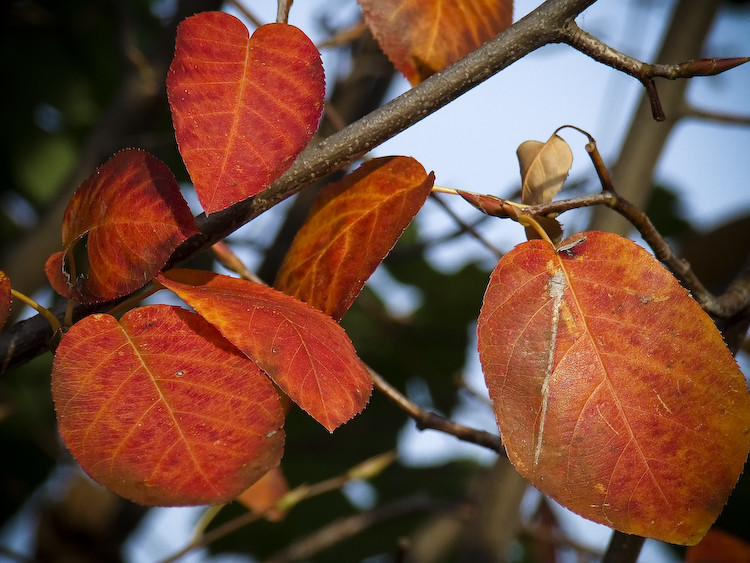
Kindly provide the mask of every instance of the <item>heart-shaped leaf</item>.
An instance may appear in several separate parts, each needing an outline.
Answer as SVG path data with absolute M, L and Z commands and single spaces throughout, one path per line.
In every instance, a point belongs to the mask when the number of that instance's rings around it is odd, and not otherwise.
M 416 160 L 408 157 L 385 157 L 372 160 L 338 182 L 326 186 L 318 196 L 303 227 L 299 230 L 281 266 L 275 285 L 277 289 L 304 301 L 339 320 L 353 303 L 366 281 L 388 253 L 424 203 L 434 182 L 434 174 L 428 174 Z
M 10 280 L 6 274 L 2 271 L 0 271 L 0 329 L 4 326 L 6 322 L 11 309 L 12 299 L 11 287 Z
M 116 154 L 100 167 L 78 188 L 68 205 L 63 218 L 62 237 L 64 251 L 53 254 L 46 263 L 45 270 L 53 289 L 63 296 L 87 303 L 110 300 L 130 293 L 145 285 L 163 267 L 176 247 L 198 231 L 197 224 L 181 194 L 174 176 L 166 165 L 145 151 L 129 148 Z
M 94 479 L 125 498 L 145 505 L 183 505 L 223 503 L 231 500 L 279 463 L 284 446 L 283 412 L 277 391 L 262 371 L 222 337 L 217 330 L 199 316 L 177 307 L 155 305 L 135 309 L 125 314 L 120 322 L 105 313 L 87 317 L 72 326 L 57 349 L 52 374 L 52 390 L 62 440 L 84 470 Z
M 462 58 L 511 25 L 513 5 L 512 0 L 444 0 L 437 2 L 430 0 L 359 0 L 366 21 L 376 39 L 395 67 L 414 85 Z
M 288 24 L 268 24 L 257 29 L 251 38 L 243 23 L 233 16 L 219 12 L 204 12 L 186 19 L 178 27 L 175 53 L 167 79 L 167 91 L 179 150 L 194 184 L 200 201 L 207 213 L 218 211 L 260 192 L 287 169 L 315 132 L 322 112 L 325 84 L 319 52 L 302 31 Z
M 257 283 L 197 270 L 171 270 L 159 277 L 159 282 L 178 295 L 214 326 L 231 342 L 260 366 L 289 397 L 329 431 L 348 421 L 365 407 L 372 389 L 368 370 L 358 357 L 351 342 L 342 328 L 327 315 L 299 300 Z
M 744 378 L 711 319 L 677 282 L 648 252 L 626 239 L 609 233 L 589 232 L 568 238 L 557 250 L 544 240 L 522 243 L 501 259 L 492 275 L 478 322 L 478 343 L 481 362 L 503 440 L 511 462 L 535 487 L 575 512 L 623 532 L 681 544 L 693 544 L 700 540 L 722 509 L 743 468 L 750 445 L 750 398 Z

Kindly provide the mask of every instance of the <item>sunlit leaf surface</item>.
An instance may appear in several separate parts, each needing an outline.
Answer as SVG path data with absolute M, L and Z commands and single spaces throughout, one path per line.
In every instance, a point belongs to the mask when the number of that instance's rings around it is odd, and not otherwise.
M 284 435 L 282 428 L 284 416 L 276 390 L 262 371 L 229 343 L 201 316 L 176 307 L 154 305 L 131 310 L 119 321 L 103 313 L 84 318 L 69 330 L 56 352 L 52 376 L 52 390 L 61 435 L 67 448 L 90 476 L 114 492 L 137 503 L 149 505 L 185 505 L 227 503 L 278 464 L 283 451 Z
M 349 339 L 343 329 L 327 315 L 299 300 L 257 283 L 197 270 L 171 270 L 159 277 L 159 282 L 178 295 L 221 332 L 225 337 L 259 365 L 290 398 L 327 429 L 331 431 L 349 420 L 364 408 L 370 396 L 372 385 L 367 369 L 359 359 Z
M 570 237 L 557 249 L 540 239 L 521 244 L 501 259 L 492 275 L 479 319 L 478 339 L 480 357 L 503 440 L 512 463 L 535 487 L 575 512 L 623 532 L 689 545 L 699 541 L 722 509 L 743 468 L 750 443 L 750 400 L 745 380 L 712 321 L 680 285 L 650 254 L 630 241 L 613 234 L 589 232 Z
M 264 189 L 287 169 L 315 132 L 322 112 L 324 93 L 324 75 L 319 53 L 304 33 L 292 25 L 270 24 L 259 27 L 251 37 L 243 23 L 233 16 L 220 12 L 203 12 L 184 20 L 178 27 L 175 54 L 167 79 L 168 96 L 179 149 L 206 213 L 219 211 Z
M 361 290 L 365 282 L 388 253 L 421 207 L 429 194 L 434 181 L 434 174 L 428 174 L 416 160 L 408 157 L 383 157 L 368 162 L 343 179 L 323 189 L 315 202 L 305 223 L 296 236 L 282 264 L 275 284 L 276 288 L 310 304 L 338 320 L 344 315 Z

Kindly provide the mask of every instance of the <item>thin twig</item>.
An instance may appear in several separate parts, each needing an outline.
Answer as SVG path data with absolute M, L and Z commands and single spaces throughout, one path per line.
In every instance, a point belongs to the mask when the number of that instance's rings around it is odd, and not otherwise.
M 295 540 L 281 551 L 264 560 L 264 563 L 284 563 L 308 559 L 328 548 L 383 522 L 416 512 L 429 512 L 444 511 L 455 508 L 455 504 L 450 504 L 444 501 L 438 501 L 416 496 L 401 499 L 382 505 L 370 510 L 334 521 L 309 535 Z
M 653 79 L 658 78 L 673 79 L 715 75 L 750 61 L 748 57 L 740 57 L 725 59 L 704 59 L 672 64 L 648 64 L 615 49 L 579 27 L 575 22 L 571 21 L 562 30 L 563 36 L 561 41 L 576 49 L 597 61 L 636 78 L 645 86 L 651 106 L 653 118 L 657 121 L 662 121 L 666 119 Z
M 697 119 L 730 125 L 734 125 L 747 127 L 750 126 L 750 115 L 742 115 L 702 109 L 686 104 L 684 109 L 681 114 L 680 117 Z
M 239 0 L 228 0 L 228 3 L 232 5 L 253 25 L 257 28 L 262 26 L 265 23 L 253 13 Z
M 599 177 L 605 193 L 610 193 L 613 197 L 611 207 L 629 220 L 652 249 L 656 258 L 669 268 L 686 288 L 690 290 L 694 298 L 708 313 L 721 316 L 726 312 L 715 296 L 709 292 L 695 274 L 687 261 L 676 256 L 668 243 L 660 234 L 646 214 L 628 201 L 617 194 L 611 180 L 609 172 L 596 146 L 595 141 L 591 138 L 586 148 Z
M 358 39 L 369 31 L 369 27 L 365 22 L 360 20 L 359 22 L 346 29 L 338 31 L 335 35 L 316 45 L 319 50 L 326 48 L 340 47 L 341 46 L 352 42 Z
M 601 561 L 603 553 L 597 550 L 576 541 L 566 535 L 564 535 L 558 530 L 539 524 L 527 524 L 522 528 L 521 533 L 536 541 L 554 545 L 556 547 L 561 547 L 569 549 L 576 552 L 578 556 L 578 561 L 583 561 L 589 559 L 592 561 Z
M 500 436 L 459 424 L 433 412 L 426 411 L 411 401 L 373 370 L 369 370 L 371 378 L 376 388 L 414 419 L 419 430 L 431 429 L 452 435 L 460 440 L 476 444 L 492 450 L 502 455 L 506 455 Z
M 189 553 L 207 545 L 241 528 L 257 521 L 274 511 L 286 512 L 301 502 L 320 495 L 340 489 L 352 480 L 373 478 L 394 461 L 396 457 L 395 453 L 389 452 L 368 459 L 354 466 L 344 474 L 310 485 L 301 485 L 283 495 L 274 506 L 265 511 L 245 513 L 195 538 L 176 553 L 160 561 L 160 563 L 173 563 Z
M 160 561 L 160 563 L 172 563 L 180 559 L 189 553 L 195 550 L 203 547 L 227 535 L 261 519 L 264 513 L 254 512 L 246 512 L 240 516 L 231 520 L 200 536 L 189 543 L 177 552 L 166 558 Z
M 467 223 L 457 215 L 453 209 L 448 206 L 446 202 L 433 191 L 430 195 L 432 200 L 437 203 L 454 222 L 459 226 L 462 233 L 468 233 L 495 255 L 499 259 L 505 254 L 496 247 L 472 226 Z

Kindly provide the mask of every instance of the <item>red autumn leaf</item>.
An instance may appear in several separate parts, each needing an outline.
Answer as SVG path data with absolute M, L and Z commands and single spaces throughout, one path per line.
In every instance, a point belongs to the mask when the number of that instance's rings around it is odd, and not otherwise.
M 277 393 L 263 372 L 223 338 L 214 327 L 195 314 L 174 306 L 154 305 L 131 310 L 119 322 L 109 315 L 99 314 L 86 317 L 71 328 L 57 349 L 52 374 L 52 389 L 61 437 L 73 456 L 92 478 L 125 498 L 146 505 L 186 505 L 223 503 L 231 500 L 279 463 L 284 446 L 283 413 Z
M 534 240 L 521 244 L 501 259 L 492 275 L 478 322 L 479 354 L 502 437 L 511 462 L 535 487 L 575 512 L 623 532 L 681 544 L 694 544 L 704 535 L 721 510 L 742 471 L 749 447 L 750 399 L 744 377 L 711 320 L 681 286 L 650 254 L 630 241 L 613 234 L 590 232 L 569 237 L 557 250 L 544 240 Z
M 685 558 L 685 563 L 746 563 L 750 562 L 750 544 L 737 537 L 718 529 L 711 529 L 706 535 L 698 544 L 688 549 Z
M 178 27 L 175 54 L 167 79 L 167 89 L 176 137 L 182 157 L 195 186 L 200 201 L 207 213 L 218 211 L 260 192 L 283 173 L 309 141 L 316 130 L 322 111 L 325 86 L 324 75 L 319 53 L 307 36 L 296 27 L 285 24 L 270 24 L 259 27 L 251 38 L 244 24 L 233 16 L 219 12 L 204 12 L 186 19 Z
M 322 425 L 331 432 L 360 412 L 368 401 L 372 386 L 368 370 L 359 359 L 350 340 L 342 328 L 327 315 L 299 300 L 257 283 L 197 270 L 170 270 L 159 277 L 159 282 L 178 295 L 221 332 L 223 336 L 259 365 L 290 398 Z
M 315 202 L 305 223 L 296 236 L 281 266 L 275 285 L 277 289 L 304 301 L 339 320 L 357 297 L 365 282 L 388 253 L 421 207 L 429 194 L 434 181 L 434 174 L 428 174 L 416 160 L 408 157 L 386 157 L 372 160 L 362 165 L 357 171 L 323 189 Z
M 63 296 L 87 303 L 110 300 L 127 294 L 145 285 L 163 267 L 176 247 L 199 230 L 196 222 L 180 193 L 178 184 L 168 167 L 155 157 L 142 150 L 128 149 L 116 154 L 100 167 L 78 188 L 68 205 L 63 219 L 62 236 L 64 251 L 53 254 L 46 263 L 45 269 L 52 288 Z
M 4 272 L 0 270 L 0 329 L 4 326 L 6 322 L 11 309 L 12 299 L 11 287 L 10 280 Z
M 376 39 L 395 67 L 414 85 L 462 58 L 511 25 L 513 5 L 512 0 L 444 0 L 440 2 L 429 0 L 359 0 L 366 21 Z

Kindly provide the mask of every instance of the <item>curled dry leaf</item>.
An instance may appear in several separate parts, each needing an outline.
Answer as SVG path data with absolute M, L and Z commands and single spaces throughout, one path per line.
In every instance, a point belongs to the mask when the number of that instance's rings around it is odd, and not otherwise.
M 511 25 L 513 5 L 512 0 L 444 0 L 437 2 L 430 0 L 359 0 L 366 21 L 376 39 L 395 67 L 414 85 L 462 58 Z
M 105 313 L 87 317 L 72 326 L 58 347 L 53 366 L 52 387 L 61 438 L 85 472 L 101 484 L 127 499 L 146 505 L 190 505 L 227 503 L 278 464 L 284 448 L 283 413 L 278 394 L 263 372 L 221 336 L 217 330 L 199 316 L 177 307 L 154 305 L 128 311 L 119 322 Z
M 573 154 L 568 144 L 559 135 L 554 135 L 544 143 L 537 141 L 526 141 L 518 147 L 517 154 L 522 180 L 522 203 L 532 205 L 547 203 L 551 201 L 560 190 L 568 175 L 573 162 Z
M 70 201 L 64 215 L 62 229 L 62 240 L 64 251 L 53 254 L 44 266 L 52 288 L 63 296 L 87 303 L 111 300 L 141 288 L 161 270 L 176 247 L 191 236 L 198 233 L 198 227 L 169 168 L 157 158 L 142 150 L 128 149 L 116 154 L 95 171 L 77 190 Z
M 385 257 L 424 203 L 434 182 L 434 174 L 428 174 L 417 161 L 409 157 L 385 157 L 369 161 L 340 181 L 326 186 L 319 194 L 304 225 L 297 234 L 282 264 L 275 283 L 276 288 L 308 303 L 337 320 L 341 319 L 358 295 L 366 281 Z
M 175 53 L 167 79 L 167 90 L 178 147 L 206 214 L 218 211 L 260 192 L 285 171 L 315 133 L 322 112 L 325 84 L 320 54 L 306 35 L 296 27 L 280 23 L 263 25 L 250 37 L 246 26 L 235 17 L 221 12 L 204 12 L 186 19 L 178 26 Z
M 0 329 L 4 326 L 6 322 L 11 309 L 12 299 L 11 287 L 10 280 L 6 274 L 2 271 L 0 271 Z
M 159 282 L 175 293 L 218 329 L 225 337 L 261 367 L 287 396 L 331 432 L 360 412 L 368 402 L 372 387 L 368 370 L 358 357 L 350 340 L 342 328 L 326 314 L 295 298 L 257 283 L 197 270 L 170 270 L 159 277 Z
M 750 400 L 745 379 L 710 318 L 677 282 L 648 252 L 626 239 L 609 233 L 591 232 L 571 236 L 557 249 L 542 239 L 522 243 L 499 261 L 488 286 L 478 323 L 479 355 L 504 444 L 514 467 L 538 489 L 580 515 L 623 532 L 680 544 L 693 544 L 701 539 L 720 512 L 743 469 L 750 445 Z
M 523 142 L 517 149 L 517 153 L 522 181 L 522 203 L 530 205 L 536 205 L 550 202 L 560 190 L 569 173 L 573 160 L 573 154 L 568 144 L 559 135 L 553 135 L 544 143 L 532 140 Z M 539 223 L 554 242 L 559 242 L 562 236 L 562 229 L 557 219 L 535 215 L 534 219 Z M 533 229 L 527 227 L 526 232 L 529 239 L 541 238 Z

